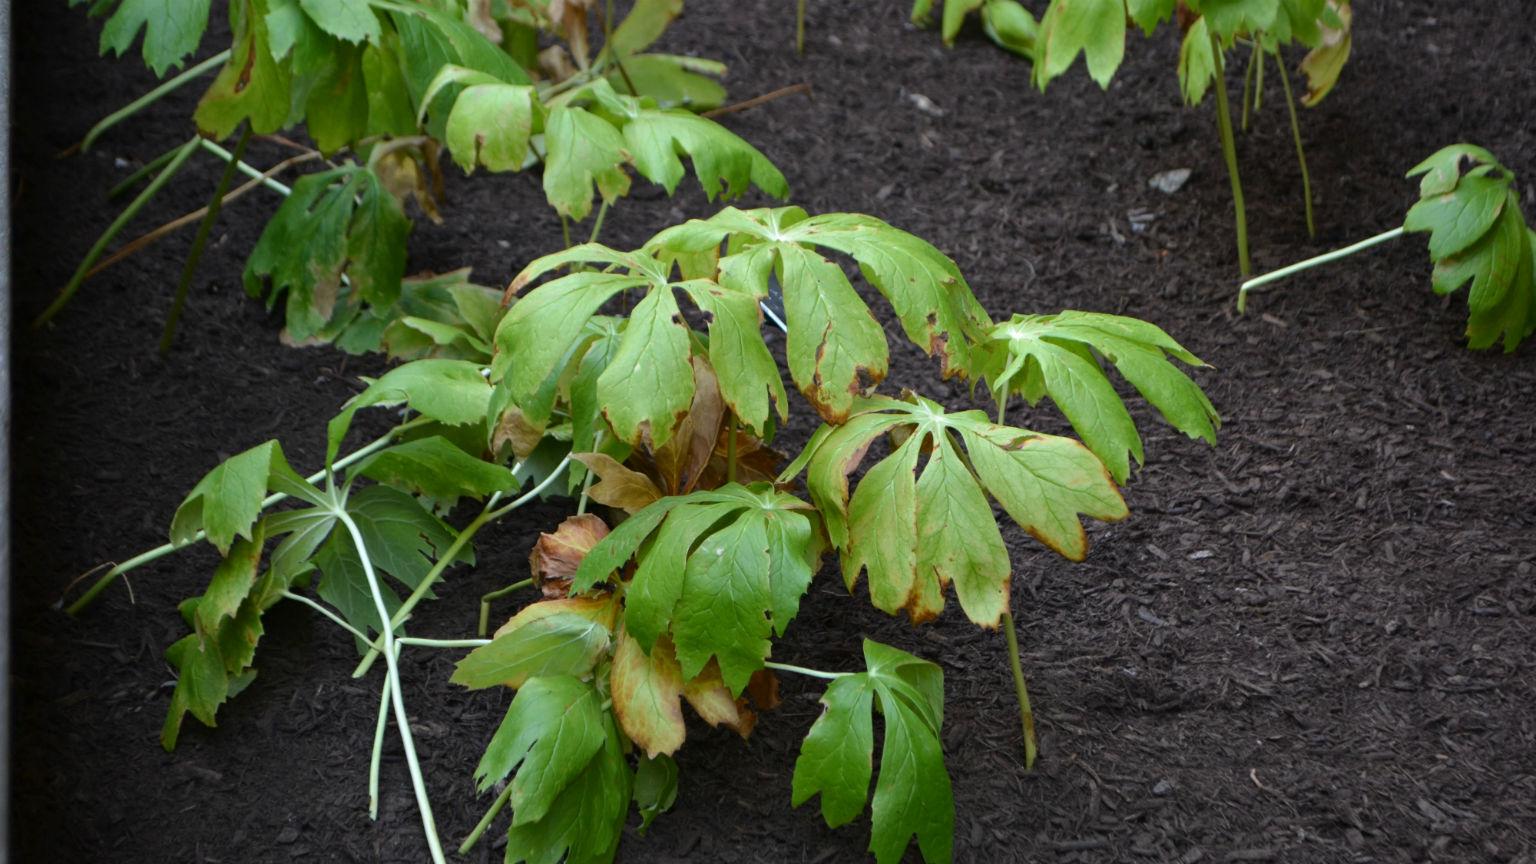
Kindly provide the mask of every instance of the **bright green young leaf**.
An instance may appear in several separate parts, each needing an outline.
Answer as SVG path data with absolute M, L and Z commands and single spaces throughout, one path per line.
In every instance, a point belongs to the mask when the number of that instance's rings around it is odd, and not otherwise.
M 120 0 L 107 0 L 92 4 L 91 13 L 96 16 L 112 10 L 101 34 L 100 49 L 103 54 L 111 51 L 120 56 L 130 50 L 140 31 L 145 32 L 142 53 L 146 65 L 162 78 L 169 69 L 180 66 L 196 50 L 207 27 L 210 11 L 210 0 Z M 71 0 L 71 6 L 86 0 Z
M 915 622 L 934 618 L 943 610 L 945 589 L 953 583 L 963 610 L 974 623 L 995 628 L 1009 601 L 1010 560 L 982 490 L 1037 540 L 1071 560 L 1081 560 L 1087 550 L 1081 515 L 1110 522 L 1127 516 L 1124 502 L 1100 460 L 1076 441 L 992 424 L 978 410 L 948 414 L 938 404 L 914 395 L 911 402 L 882 399 L 862 400 L 848 423 L 812 438 L 807 458 L 791 466 L 779 480 L 786 481 L 808 463 L 807 486 L 833 545 L 842 552 L 844 579 L 851 591 L 862 571 L 868 569 L 872 603 L 891 614 L 905 609 Z M 893 453 L 872 467 L 850 497 L 847 482 L 872 442 L 883 433 L 905 434 Z M 965 533 L 952 530 L 955 524 L 970 525 Z M 954 441 L 964 443 L 965 459 Z M 929 455 L 919 474 L 922 454 Z
M 529 141 L 543 117 L 532 86 L 494 83 L 467 87 L 456 100 L 447 122 L 445 142 L 459 167 L 467 173 L 478 164 L 493 172 L 522 170 L 528 162 Z
M 342 411 L 329 422 L 327 461 L 333 461 L 357 411 L 369 407 L 405 405 L 416 412 L 437 422 L 452 426 L 485 422 L 493 389 L 476 363 L 445 359 L 423 359 L 400 365 L 371 381 L 365 390 L 347 402 Z
M 764 483 L 745 486 L 730 484 L 717 490 L 663 498 L 627 519 L 588 553 L 574 577 L 572 591 L 580 593 L 607 579 L 633 556 L 638 566 L 625 592 L 627 633 L 648 653 L 663 635 L 670 631 L 684 681 L 696 677 L 712 658 L 717 659 L 725 685 L 738 695 L 769 654 L 771 635 L 782 635 L 797 611 L 820 558 L 815 516 L 803 502 Z
M 1210 42 L 1208 24 L 1204 18 L 1200 18 L 1185 33 L 1181 45 L 1178 68 L 1178 74 L 1181 92 L 1187 105 L 1199 105 L 1212 84 L 1216 81 L 1217 59 Z
M 1041 20 L 1033 70 L 1035 84 L 1043 91 L 1051 80 L 1061 75 L 1072 65 L 1079 53 L 1085 54 L 1090 76 L 1105 90 L 1123 59 L 1126 33 L 1126 0 L 1052 0 Z
M 995 401 L 1001 408 L 1012 394 L 1021 394 L 1032 404 L 1047 395 L 1056 403 L 1086 445 L 1107 465 L 1117 483 L 1124 483 L 1129 475 L 1129 453 L 1139 465 L 1144 459 L 1142 442 L 1131 416 L 1102 367 L 1100 358 L 1111 363 L 1170 424 L 1187 435 L 1214 444 L 1220 417 L 1202 390 L 1167 358 L 1200 368 L 1206 365 L 1156 326 L 1133 318 L 1108 314 L 1069 311 L 1050 316 L 1018 315 L 992 330 L 995 369 L 987 375 Z
M 712 76 L 719 77 L 726 73 L 725 64 L 685 55 L 643 54 L 625 58 L 623 72 L 616 68 L 609 74 L 609 84 L 616 88 L 627 88 L 631 82 L 640 96 L 654 100 L 658 106 L 687 108 L 694 111 L 707 111 L 725 104 L 727 92 Z
M 586 676 L 609 646 L 612 634 L 601 623 L 573 612 L 558 612 L 551 615 L 533 618 L 498 635 L 491 643 L 475 649 L 457 664 L 451 681 L 472 689 L 500 686 L 521 687 L 527 681 L 543 676 Z
M 194 116 L 197 127 L 204 135 L 216 139 L 227 138 L 244 121 L 249 121 L 253 131 L 259 134 L 276 132 L 288 125 L 293 107 L 291 70 L 274 59 L 270 46 L 266 20 L 267 4 L 262 0 L 231 0 L 231 17 L 234 36 L 231 56 L 202 97 Z M 137 0 L 146 3 L 168 2 L 168 0 Z
M 379 20 L 367 0 L 300 0 L 301 8 L 321 30 L 339 39 L 353 43 L 378 40 L 382 35 Z
M 278 442 L 269 441 L 230 458 L 209 472 L 189 493 L 177 510 L 171 526 L 171 542 L 178 547 L 194 541 L 197 531 L 204 531 L 209 541 L 224 554 L 228 553 L 235 536 L 251 539 L 251 530 L 261 512 L 263 500 L 271 493 L 279 492 L 318 504 L 323 502 L 320 492 L 309 484 L 290 467 Z
M 1039 24 L 1030 12 L 1016 0 L 987 0 L 981 8 L 983 25 L 987 36 L 997 45 L 1024 58 L 1033 58 L 1039 36 Z
M 545 128 L 546 159 L 543 178 L 543 187 L 548 201 L 559 213 L 579 221 L 584 220 L 591 212 L 594 183 L 605 202 L 611 203 L 629 192 L 630 180 L 623 167 L 626 162 L 624 138 L 620 131 L 603 119 L 579 107 L 556 106 L 550 111 Z
M 405 265 L 405 241 L 411 227 L 400 206 L 370 169 L 346 167 L 304 176 L 267 225 L 247 263 L 243 280 L 250 296 L 266 296 L 269 308 L 286 292 L 286 326 L 292 339 L 303 341 L 330 327 L 343 326 L 356 316 L 364 303 L 388 309 L 398 298 Z M 264 289 L 264 280 L 270 277 L 271 289 Z
M 900 862 L 914 836 L 927 864 L 946 864 L 953 859 L 954 801 L 949 777 L 944 764 L 941 731 L 942 715 L 935 713 L 933 684 L 942 703 L 942 671 L 932 664 L 866 639 L 864 645 L 868 672 L 838 677 L 821 698 L 825 709 L 805 739 L 793 773 L 793 805 L 798 806 L 820 794 L 822 814 L 830 828 L 851 822 L 865 809 L 873 767 L 873 705 L 878 698 L 885 725 L 879 775 L 871 808 L 871 851 L 879 864 Z
M 657 41 L 683 9 L 683 0 L 637 0 L 623 19 L 613 28 L 610 40 L 604 47 L 605 52 L 618 55 L 628 66 L 631 56 L 649 47 Z
M 1420 183 L 1421 199 L 1410 209 L 1404 222 L 1404 230 L 1429 233 L 1429 252 L 1434 264 L 1432 286 L 1438 294 L 1451 294 L 1470 282 L 1468 301 L 1470 313 L 1467 331 L 1469 348 L 1486 349 L 1502 338 L 1506 351 L 1511 351 L 1536 329 L 1536 279 L 1533 275 L 1532 252 L 1533 235 L 1520 208 L 1514 174 L 1483 148 L 1459 143 L 1436 152 L 1409 172 L 1408 177 L 1424 175 Z
M 644 834 L 655 818 L 671 809 L 676 799 L 678 787 L 678 769 L 675 760 L 668 756 L 660 756 L 640 759 L 637 767 L 633 792 L 634 802 L 641 817 L 640 834 Z
M 511 471 L 503 466 L 484 461 L 471 455 L 441 436 L 433 436 L 404 442 L 376 453 L 356 469 L 359 474 L 388 485 L 440 501 L 452 502 L 463 496 L 480 500 L 495 492 L 506 492 L 517 488 Z

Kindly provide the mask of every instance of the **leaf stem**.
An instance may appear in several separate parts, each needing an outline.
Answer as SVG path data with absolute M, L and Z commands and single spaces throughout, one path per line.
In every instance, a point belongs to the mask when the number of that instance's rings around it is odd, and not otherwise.
M 528 492 L 508 504 L 492 510 L 499 499 L 493 495 L 479 515 L 461 531 L 447 549 L 440 555 L 432 568 L 416 587 L 390 620 L 391 633 L 403 623 L 443 573 L 458 557 L 463 548 L 481 528 L 517 509 L 542 492 L 561 476 L 571 461 L 568 454 L 552 473 Z M 354 678 L 365 676 L 388 641 L 381 637 L 375 640 L 352 674 Z
M 765 666 L 771 669 L 820 679 L 833 680 L 853 674 L 848 672 L 827 672 L 789 664 L 765 661 Z
M 513 788 L 512 783 L 508 782 L 487 811 L 458 849 L 460 855 L 467 855 L 480 839 L 491 823 L 508 802 Z
M 383 743 L 392 701 L 392 682 L 386 675 L 381 690 L 381 696 L 370 760 L 369 781 L 369 814 L 371 820 L 377 821 L 382 751 Z
M 735 483 L 737 475 L 737 434 L 738 422 L 736 416 L 732 410 L 729 414 L 729 422 L 727 430 L 727 483 Z
M 111 188 L 107 194 L 108 200 L 116 198 L 145 178 L 157 172 L 176 156 L 184 144 L 180 144 L 166 151 L 134 171 L 126 178 Z
M 69 616 L 76 616 L 94 601 L 99 594 L 120 576 L 137 568 L 181 549 L 186 548 L 205 537 L 205 533 L 199 530 L 188 543 L 179 546 L 167 543 L 144 552 L 120 564 L 114 566 L 100 577 L 82 596 L 64 610 Z M 419 417 L 404 423 L 377 439 L 336 462 L 334 468 L 345 468 L 388 446 L 399 434 L 431 421 L 427 418 Z M 261 501 L 261 508 L 265 509 L 287 498 L 285 493 L 274 493 Z M 325 478 L 326 472 L 322 470 L 307 477 L 306 481 L 313 484 Z
M 397 653 L 388 609 L 383 598 L 382 589 L 359 528 L 344 507 L 337 507 L 331 512 L 346 528 L 359 556 L 382 629 L 381 635 L 386 660 L 387 674 L 393 693 L 391 702 L 420 814 L 424 833 L 434 864 L 445 864 L 445 859 L 437 833 L 430 802 L 416 752 L 408 716 L 405 708 L 397 661 Z
M 1249 131 L 1250 121 L 1250 112 L 1253 107 L 1253 88 L 1257 69 L 1261 67 L 1263 62 L 1260 58 L 1262 53 L 1256 38 L 1253 43 L 1249 61 L 1244 76 L 1244 83 L 1241 127 L 1244 132 Z
M 226 62 L 231 55 L 231 50 L 227 49 L 189 68 L 183 72 L 161 84 L 127 105 L 108 115 L 91 128 L 79 145 L 82 152 L 88 151 L 97 138 L 115 125 L 148 107 L 186 84 Z
M 401 636 L 396 639 L 397 644 L 402 645 L 419 647 L 453 649 L 466 648 L 478 648 L 490 643 L 490 639 L 437 639 Z
M 1292 275 L 1354 254 L 1369 248 L 1401 237 L 1405 232 L 1405 228 L 1398 227 L 1342 248 L 1298 262 L 1243 282 L 1240 287 L 1237 306 L 1239 313 L 1245 312 L 1247 296 L 1250 291 L 1261 286 L 1278 281 Z
M 610 204 L 605 198 L 601 203 L 591 232 L 589 238 L 588 243 L 596 243 L 600 235 Z
M 1288 75 L 1277 47 L 1274 57 L 1282 84 L 1288 110 L 1291 129 L 1301 174 L 1304 196 L 1306 221 L 1309 238 L 1315 238 L 1316 234 L 1314 217 L 1313 200 L 1308 166 L 1300 130 L 1298 114 Z
M 533 579 L 525 579 L 502 588 L 484 594 L 481 599 L 477 633 L 479 637 L 486 637 L 488 630 L 489 614 L 492 601 L 500 598 L 526 587 L 533 585 Z
M 1251 275 L 1248 241 L 1246 211 L 1237 158 L 1224 69 L 1224 61 L 1218 37 L 1213 31 L 1210 35 L 1211 48 L 1216 69 L 1216 86 L 1218 125 L 1222 149 L 1229 175 L 1234 206 L 1240 273 L 1244 279 Z
M 797 6 L 796 27 L 796 46 L 797 54 L 804 55 L 805 26 L 807 7 L 807 0 L 798 0 Z
M 1020 710 L 1022 732 L 1025 752 L 1025 770 L 1031 772 L 1037 756 L 1037 745 L 1033 714 L 1025 678 L 1022 670 L 1015 623 L 1010 609 L 1003 611 L 1002 623 L 1009 652 L 1011 669 Z
M 201 138 L 195 136 L 179 149 L 160 172 L 136 198 L 127 206 L 99 237 L 81 261 L 74 273 L 55 299 L 32 323 L 34 330 L 48 323 L 73 297 L 83 282 L 88 271 L 97 259 L 104 253 L 107 246 L 176 174 L 196 149 Z
M 192 245 L 187 255 L 171 308 L 165 320 L 159 346 L 159 353 L 163 356 L 168 354 L 190 290 L 191 285 L 213 227 L 216 222 L 236 172 L 236 164 L 244 154 L 252 134 L 251 126 L 246 123 L 236 145 L 232 160 L 227 163 L 197 231 Z
M 368 642 L 368 636 L 351 625 L 338 615 L 318 602 L 308 597 L 289 590 L 284 590 L 281 595 L 283 598 L 294 600 L 310 607 L 333 622 L 364 642 Z
M 233 162 L 239 171 L 270 189 L 286 197 L 292 195 L 292 188 L 274 179 L 264 172 L 246 163 L 229 151 L 213 141 L 198 137 L 197 141 L 203 149 L 226 161 Z

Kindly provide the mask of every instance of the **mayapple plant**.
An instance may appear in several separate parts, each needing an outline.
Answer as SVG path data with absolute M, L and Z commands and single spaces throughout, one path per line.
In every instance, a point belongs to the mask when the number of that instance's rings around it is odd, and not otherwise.
M 463 171 L 537 171 L 570 245 L 570 222 L 586 220 L 601 197 L 590 236 L 596 240 L 609 207 L 630 190 L 629 169 L 673 193 L 686 172 L 684 154 L 708 197 L 735 197 L 753 186 L 780 199 L 789 194 L 783 176 L 760 152 L 715 122 L 694 112 L 718 107 L 726 93 L 713 79 L 726 71 L 717 61 L 647 52 L 682 10 L 682 0 L 638 0 L 615 26 L 611 2 L 491 3 L 474 0 L 234 0 L 228 5 L 233 44 L 102 121 L 80 144 L 85 149 L 118 122 L 208 72 L 218 70 L 192 117 L 199 134 L 152 162 L 119 189 L 148 184 L 97 242 L 36 325 L 47 323 L 70 301 L 117 233 L 203 148 L 229 162 L 204 215 L 162 336 L 161 352 L 168 350 L 202 250 L 223 203 L 260 184 L 289 196 L 268 224 L 245 272 L 247 292 L 287 307 L 290 340 L 303 343 L 332 341 L 349 350 L 374 350 L 369 332 L 410 313 L 400 305 L 410 224 L 405 201 L 439 221 L 443 180 L 438 162 L 444 147 Z M 185 63 L 200 45 L 211 11 L 207 0 L 161 3 L 111 0 L 91 6 L 92 15 L 106 15 L 101 51 L 125 54 L 143 32 L 143 60 L 159 76 Z M 250 136 L 288 131 L 302 124 L 315 147 L 265 173 L 242 161 Z M 269 176 L 292 163 L 330 159 L 330 169 L 302 177 L 291 190 Z M 600 21 L 605 40 L 597 51 L 587 44 L 593 12 Z M 229 190 L 236 169 L 256 178 L 240 190 Z M 169 229 L 161 228 L 125 246 L 137 249 Z M 215 143 L 239 134 L 232 152 Z M 557 42 L 538 52 L 541 34 Z
M 1161 24 L 1176 18 L 1183 34 L 1177 70 L 1180 88 L 1186 104 L 1198 105 L 1215 84 L 1219 136 L 1234 201 L 1236 239 L 1241 273 L 1246 279 L 1251 273 L 1246 214 L 1225 77 L 1228 53 L 1242 43 L 1251 49 L 1244 82 L 1242 128 L 1247 130 L 1250 112 L 1262 104 L 1265 62 L 1274 59 L 1286 101 L 1302 182 L 1308 236 L 1315 236 L 1312 192 L 1294 94 L 1280 51 L 1295 43 L 1310 49 L 1297 68 L 1309 83 L 1299 102 L 1308 108 L 1316 105 L 1333 89 L 1350 54 L 1353 8 L 1347 0 L 1052 0 L 1038 21 L 1016 0 L 945 0 L 941 25 L 944 44 L 952 45 L 968 15 L 979 10 L 988 36 L 1001 47 L 1032 60 L 1032 80 L 1043 92 L 1051 81 L 1065 73 L 1082 54 L 1092 79 L 1106 90 L 1123 60 L 1128 29 L 1133 24 L 1149 37 Z M 915 0 L 911 20 L 925 25 L 931 18 L 935 0 Z
M 1501 341 L 1506 352 L 1513 352 L 1536 328 L 1536 232 L 1529 227 L 1520 206 L 1515 174 L 1487 150 L 1474 144 L 1461 143 L 1442 148 L 1409 171 L 1407 177 L 1420 177 L 1420 199 L 1408 210 L 1403 225 L 1333 252 L 1300 262 L 1243 283 L 1239 291 L 1238 310 L 1243 313 L 1250 290 L 1413 232 L 1429 232 L 1428 251 L 1433 264 L 1431 285 L 1436 294 L 1447 296 L 1468 285 L 1469 317 L 1466 332 L 1469 349 L 1486 349 Z
M 964 614 L 979 626 L 1005 629 L 1022 715 L 1027 765 L 1036 758 L 1033 728 L 1011 610 L 1011 561 L 989 500 L 1044 545 L 1075 561 L 1087 553 L 1083 517 L 1109 521 L 1128 515 L 1119 491 L 1143 443 L 1105 368 L 1110 364 L 1179 430 L 1211 441 L 1218 421 L 1207 397 L 1172 361 L 1202 365 L 1158 327 L 1122 316 L 1077 312 L 991 321 L 953 262 L 927 242 L 870 216 L 785 209 L 724 210 L 662 231 L 636 251 L 585 243 L 529 263 L 493 308 L 462 276 L 418 284 L 421 315 L 399 321 L 389 344 L 416 358 L 371 381 L 328 425 L 325 470 L 300 478 L 273 441 L 226 460 L 194 488 L 175 515 L 171 543 L 109 571 L 71 612 L 132 566 L 205 538 L 224 556 L 204 594 L 182 605 L 190 633 L 166 653 L 179 672 L 162 743 L 174 748 L 186 713 L 207 724 L 252 678 L 264 611 L 285 598 L 309 605 L 357 641 L 362 676 L 381 655 L 386 665 L 369 786 L 376 803 L 379 751 L 390 714 L 396 719 L 432 858 L 444 860 L 404 706 L 397 657 L 404 648 L 473 649 L 458 662 L 452 681 L 473 689 L 509 688 L 516 693 L 475 774 L 481 792 L 502 788 L 464 847 L 467 851 L 509 804 L 508 862 L 611 862 L 632 804 L 646 825 L 676 796 L 676 753 L 686 739 L 683 703 L 707 722 L 750 734 L 757 713 L 777 703 L 775 671 L 829 679 L 822 715 L 808 731 L 789 784 L 795 805 L 819 796 L 828 826 L 847 824 L 870 807 L 870 850 L 881 864 L 898 862 L 914 838 L 926 862 L 952 861 L 954 802 L 942 751 L 943 675 L 938 665 L 866 640 L 863 672 L 822 672 L 772 660 L 826 552 L 836 550 L 849 589 L 866 573 L 873 604 L 921 623 L 940 615 L 952 586 Z M 576 494 L 578 514 L 539 540 L 530 560 L 534 577 L 485 594 L 481 609 L 512 592 L 536 586 L 543 598 L 523 606 L 491 638 L 433 639 L 406 634 L 412 610 L 443 587 L 453 565 L 473 563 L 476 532 L 544 493 Z M 888 337 L 838 258 L 845 257 L 895 312 L 903 336 L 940 361 L 945 374 L 985 383 L 998 404 L 996 422 L 977 410 L 953 412 L 915 393 L 894 398 L 874 392 L 888 370 Z M 790 410 L 788 388 L 761 331 L 771 282 L 783 286 L 784 361 L 792 384 L 825 422 L 795 460 L 783 468 L 769 444 Z M 1004 425 L 1012 396 L 1054 400 L 1084 441 Z M 339 455 L 359 410 L 400 409 L 414 416 L 349 456 Z M 459 501 L 479 502 L 479 514 L 458 530 L 444 520 Z M 851 478 L 873 448 L 889 449 L 856 483 Z M 878 777 L 873 762 L 875 714 L 884 718 Z M 614 527 L 587 508 L 607 505 Z M 301 506 L 266 512 L 283 497 Z

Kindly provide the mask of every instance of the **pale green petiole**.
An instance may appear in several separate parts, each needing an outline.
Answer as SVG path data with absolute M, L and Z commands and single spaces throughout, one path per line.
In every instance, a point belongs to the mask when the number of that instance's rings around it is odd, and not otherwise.
M 390 615 L 384 601 L 381 587 L 359 528 L 344 506 L 334 506 L 330 512 L 347 530 L 359 557 L 382 628 L 381 637 L 386 658 L 387 674 L 394 697 L 390 699 L 422 821 L 422 826 L 434 864 L 446 864 L 436 828 L 431 806 L 415 749 L 408 716 L 405 709 L 397 661 L 398 654 L 390 622 Z
M 1247 296 L 1251 290 L 1301 272 L 1354 254 L 1369 248 L 1401 237 L 1405 232 L 1405 228 L 1399 227 L 1358 242 L 1349 246 L 1301 261 L 1243 282 L 1240 287 L 1237 304 L 1238 313 L 1245 313 Z
M 101 120 L 87 133 L 80 146 L 81 152 L 88 151 L 97 138 L 113 126 L 153 104 L 193 80 L 225 63 L 231 55 L 231 50 L 227 49 L 189 68 L 183 72 L 166 81 L 139 98 Z
M 452 544 L 438 558 L 434 565 L 387 624 L 392 630 L 401 625 L 446 569 L 455 561 L 466 544 L 485 525 L 501 518 L 539 495 L 565 473 L 572 459 L 568 454 L 552 473 L 528 492 L 507 504 L 495 509 L 500 495 L 493 496 L 479 515 L 457 535 Z M 382 635 L 372 645 L 353 673 L 353 677 L 363 677 L 376 660 L 386 641 Z
M 826 672 L 788 664 L 769 661 L 765 661 L 765 667 L 771 669 L 804 676 L 828 680 L 834 680 L 855 673 L 839 672 Z
M 487 593 L 481 597 L 477 632 L 482 638 L 487 635 L 491 602 L 533 584 L 533 579 L 526 579 Z

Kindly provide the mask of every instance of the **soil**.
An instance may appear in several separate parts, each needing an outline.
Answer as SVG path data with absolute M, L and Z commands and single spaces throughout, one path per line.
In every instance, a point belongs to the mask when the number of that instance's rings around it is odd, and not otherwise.
M 946 748 L 958 806 L 957 861 L 1536 862 L 1536 407 L 1531 345 L 1512 355 L 1464 350 L 1465 304 L 1433 296 L 1421 237 L 1291 279 L 1236 316 L 1230 196 L 1215 137 L 1214 100 L 1186 109 L 1176 88 L 1176 34 L 1130 38 L 1127 62 L 1106 95 L 1078 68 L 1043 96 L 1029 89 L 1028 68 L 969 30 L 953 50 L 906 23 L 903 2 L 813 2 L 805 57 L 794 54 L 792 7 L 781 0 L 700 1 L 662 46 L 726 60 L 737 99 L 805 81 L 815 90 L 728 117 L 728 124 L 778 162 L 808 210 L 870 212 L 927 238 L 954 257 L 993 316 L 1074 308 L 1133 314 L 1157 322 L 1216 367 L 1198 375 L 1225 419 L 1216 448 L 1186 440 L 1140 411 L 1149 460 L 1126 489 L 1133 518 L 1095 530 L 1088 562 L 1070 566 L 1008 528 L 1026 669 L 1042 727 L 1042 761 L 1025 774 L 1002 637 L 970 627 L 956 607 L 920 630 L 877 612 L 825 568 L 775 658 L 822 669 L 857 668 L 861 634 L 931 657 L 946 670 Z M 285 603 L 270 613 L 255 685 L 220 711 L 217 730 L 189 723 L 173 755 L 156 743 L 173 680 L 161 652 L 184 631 L 174 604 L 202 590 L 215 558 L 201 547 L 139 569 L 76 621 L 51 606 L 81 571 L 161 543 L 180 496 L 217 460 L 275 436 L 302 470 L 319 464 L 324 421 L 380 362 L 278 344 L 279 321 L 239 291 L 239 270 L 274 202 L 256 195 L 229 207 L 202 266 L 174 352 L 160 359 L 154 345 L 191 237 L 187 230 L 93 279 L 51 328 L 16 333 L 14 835 L 18 860 L 58 862 L 425 861 L 405 764 L 391 740 L 378 822 L 367 818 L 366 780 L 379 674 L 353 681 L 353 645 L 304 608 Z M 1358 5 L 1352 60 L 1337 91 L 1303 118 L 1317 198 L 1318 237 L 1306 236 L 1291 138 L 1277 90 L 1239 144 L 1259 271 L 1394 227 L 1416 193 L 1402 173 L 1444 143 L 1484 142 L 1522 177 L 1524 199 L 1536 202 L 1536 10 L 1521 0 L 1468 5 L 1397 0 Z M 183 140 L 195 92 L 181 93 L 107 135 L 89 154 L 56 158 L 96 120 L 152 85 L 140 63 L 97 58 L 97 26 L 60 2 L 17 5 L 15 320 L 38 313 L 116 212 L 103 193 L 137 166 Z M 786 677 L 783 704 L 746 743 L 725 732 L 691 728 L 675 810 L 621 845 L 620 862 L 839 862 L 864 860 L 867 822 L 829 831 L 812 807 L 790 808 L 789 777 L 799 741 L 818 712 L 816 682 Z M 419 224 L 410 242 L 413 270 L 472 266 L 491 285 L 559 243 L 559 228 L 531 176 L 460 177 L 451 168 L 446 224 Z M 441 833 L 456 846 L 489 802 L 472 794 L 471 772 L 508 699 L 447 684 L 454 652 L 409 651 L 402 664 Z M 483 535 L 478 570 L 453 573 L 442 600 L 417 614 L 415 631 L 446 636 L 470 631 L 479 594 L 523 575 L 532 538 L 557 524 L 569 505 L 550 501 Z M 604 240 L 622 246 L 712 206 L 692 187 L 672 198 L 645 187 L 611 213 Z M 205 159 L 134 221 L 134 233 L 203 205 L 218 168 Z M 892 382 L 968 407 L 965 387 L 938 381 L 937 365 L 893 340 Z M 1191 181 L 1173 196 L 1148 187 L 1152 174 L 1191 167 Z M 802 403 L 785 440 L 801 442 L 813 425 Z M 1046 407 L 1026 421 L 1049 432 L 1064 428 Z M 283 151 L 258 142 L 249 159 L 271 165 Z M 467 860 L 499 860 L 500 846 L 486 841 Z

